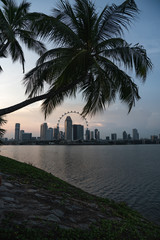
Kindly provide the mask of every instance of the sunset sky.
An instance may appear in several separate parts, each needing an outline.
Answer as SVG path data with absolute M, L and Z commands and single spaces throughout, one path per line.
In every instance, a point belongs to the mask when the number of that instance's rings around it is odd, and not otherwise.
M 130 114 L 128 114 L 128 108 L 118 100 L 108 108 L 102 113 L 100 113 L 91 118 L 87 116 L 90 129 L 98 128 L 100 130 L 102 138 L 116 132 L 120 139 L 124 130 L 131 134 L 133 128 L 137 128 L 140 134 L 140 137 L 150 137 L 150 135 L 156 135 L 160 134 L 160 29 L 160 0 L 137 0 L 136 2 L 140 10 L 140 13 L 130 28 L 129 32 L 125 32 L 124 39 L 133 44 L 140 43 L 147 51 L 147 53 L 153 64 L 153 69 L 148 76 L 145 84 L 142 84 L 139 80 L 135 79 L 135 81 L 138 85 L 141 98 L 132 110 Z M 23 76 L 21 64 L 17 62 L 13 64 L 10 58 L 0 58 L 0 64 L 5 72 L 0 74 L 0 109 L 17 103 L 24 100 L 27 96 L 24 95 L 25 89 L 22 83 Z M 41 103 L 40 102 L 28 106 L 5 117 L 8 121 L 5 127 L 7 131 L 4 137 L 14 138 L 14 129 L 15 123 L 19 122 L 21 125 L 21 129 L 23 129 L 27 132 L 32 132 L 34 136 L 39 136 L 40 128 L 41 123 L 45 122 L 43 114 L 40 107 Z M 79 94 L 76 99 L 66 99 L 63 105 L 57 108 L 53 112 L 46 120 L 49 127 L 56 127 L 59 118 L 64 112 L 73 111 L 75 110 L 81 112 L 82 108 L 84 104 Z M 31 3 L 32 3 L 30 11 L 44 12 L 49 14 L 54 6 L 55 7 L 58 0 L 32 0 Z M 26 72 L 33 68 L 38 57 L 37 55 L 30 51 L 25 51 L 26 63 Z M 101 11 L 105 5 L 113 3 L 118 4 L 124 2 L 120 0 L 96 0 L 95 2 L 98 11 Z M 77 116 L 72 118 L 73 120 L 85 125 L 85 122 Z M 60 126 L 63 131 L 64 122 L 62 118 Z M 19 4 L 21 1 L 16 0 Z

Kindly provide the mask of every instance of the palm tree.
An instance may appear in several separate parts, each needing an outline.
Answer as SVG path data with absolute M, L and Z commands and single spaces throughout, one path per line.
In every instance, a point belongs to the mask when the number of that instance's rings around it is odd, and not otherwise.
M 2 138 L 4 134 L 4 133 L 7 131 L 1 128 L 0 129 L 0 138 Z M 0 117 L 0 126 L 1 126 L 6 123 L 6 119 L 5 121 L 4 119 Z
M 49 16 L 42 14 L 35 22 L 31 29 L 40 36 L 47 39 L 51 42 L 56 43 L 57 47 L 46 52 L 38 59 L 36 67 L 26 74 L 24 81 L 29 99 L 15 106 L 0 111 L 0 115 L 5 114 L 36 101 L 43 100 L 42 109 L 47 117 L 56 106 L 64 101 L 65 97 L 76 96 L 76 92 L 81 92 L 86 102 L 82 112 L 83 115 L 90 114 L 94 114 L 100 110 L 104 110 L 105 106 L 115 100 L 118 93 L 121 101 L 127 103 L 130 112 L 136 101 L 140 98 L 138 91 L 138 87 L 133 80 L 123 69 L 134 71 L 136 75 L 140 80 L 145 81 L 147 76 L 148 70 L 152 68 L 152 64 L 146 53 L 145 49 L 140 44 L 132 45 L 126 42 L 122 37 L 124 29 L 127 29 L 130 24 L 138 13 L 138 9 L 134 0 L 126 0 L 120 5 L 116 5 L 106 6 L 100 14 L 97 13 L 95 6 L 90 0 L 75 0 L 73 8 L 67 0 L 60 0 L 57 8 L 53 9 L 53 16 Z M 45 83 L 49 84 L 49 89 L 44 95 L 39 95 L 44 89 Z
M 2 4 L 2 6 L 0 10 L 0 57 L 6 56 L 8 52 L 11 55 L 13 62 L 19 60 L 22 65 L 23 69 L 23 73 L 24 71 L 24 65 L 25 61 L 24 54 L 22 48 L 21 43 L 24 43 L 27 47 L 27 48 L 35 51 L 36 53 L 41 54 L 43 53 L 45 49 L 43 44 L 39 41 L 38 42 L 37 37 L 35 33 L 29 29 L 30 22 L 31 22 L 29 10 L 30 6 L 30 3 L 23 1 L 18 5 L 13 1 L 15 0 L 1 0 Z

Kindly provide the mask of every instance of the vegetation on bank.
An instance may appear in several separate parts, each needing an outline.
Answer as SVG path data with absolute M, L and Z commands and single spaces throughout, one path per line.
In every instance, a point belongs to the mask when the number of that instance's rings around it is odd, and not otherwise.
M 111 211 L 110 210 L 110 214 L 113 218 L 113 220 L 105 220 L 101 221 L 99 225 L 94 224 L 90 226 L 89 230 L 71 229 L 62 229 L 56 224 L 51 226 L 50 231 L 45 231 L 45 229 L 38 229 L 35 227 L 31 228 L 27 228 L 23 225 L 13 225 L 11 221 L 12 218 L 8 216 L 1 222 L 0 227 L 0 239 L 13 240 L 40 240 L 59 239 L 74 240 L 78 239 L 91 240 L 105 239 L 112 240 L 156 240 L 160 239 L 160 227 L 146 220 L 138 213 L 129 208 L 125 203 L 115 203 L 114 201 L 94 196 L 83 191 L 63 181 L 44 171 L 27 164 L 16 161 L 6 157 L 0 156 L 0 172 L 9 174 L 8 177 L 13 181 L 18 181 L 22 183 L 30 184 L 40 188 L 48 190 L 55 194 L 63 196 L 66 200 L 67 197 L 72 197 L 82 201 L 86 201 L 98 204 L 101 208 L 101 211 L 107 211 L 108 207 Z M 121 218 L 121 221 L 117 220 Z

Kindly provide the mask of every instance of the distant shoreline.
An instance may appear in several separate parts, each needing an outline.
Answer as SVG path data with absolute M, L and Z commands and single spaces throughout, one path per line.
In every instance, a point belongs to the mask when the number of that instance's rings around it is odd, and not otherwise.
M 80 145 L 137 145 L 156 144 L 160 144 L 160 139 L 154 140 L 155 141 L 148 139 L 143 139 L 141 140 L 124 140 L 108 141 L 104 140 L 96 141 L 73 141 L 69 142 L 56 140 L 50 141 L 39 141 L 41 140 L 33 141 L 29 141 L 19 142 L 12 140 L 14 141 L 7 141 L 2 142 L 2 145 L 71 145 L 75 146 Z

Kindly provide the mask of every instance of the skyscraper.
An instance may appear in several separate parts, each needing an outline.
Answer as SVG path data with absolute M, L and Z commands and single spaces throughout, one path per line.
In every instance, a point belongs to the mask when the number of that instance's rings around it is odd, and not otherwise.
M 128 138 L 127 132 L 125 131 L 123 131 L 123 140 L 127 140 Z
M 139 140 L 139 134 L 137 129 L 133 129 L 132 132 L 133 141 L 134 140 Z
M 24 130 L 20 130 L 20 140 L 22 140 L 22 135 L 26 132 Z
M 59 139 L 59 127 L 57 125 L 57 128 L 54 128 L 53 133 L 54 139 L 57 140 Z
M 20 123 L 16 123 L 15 126 L 15 140 L 18 141 L 20 140 Z
M 112 141 L 116 141 L 117 139 L 117 134 L 116 133 L 112 133 L 111 135 L 111 139 Z
M 59 139 L 63 140 L 65 137 L 65 135 L 63 131 L 59 131 Z
M 90 141 L 90 130 L 88 128 L 86 131 L 86 140 L 89 141 Z
M 72 141 L 72 120 L 70 116 L 67 116 L 65 122 L 65 127 L 64 125 L 65 129 L 65 140 L 70 141 Z
M 94 140 L 94 132 L 92 130 L 90 133 L 90 140 Z
M 78 125 L 74 124 L 73 127 L 73 140 L 83 140 L 84 138 L 84 126 L 80 125 Z
M 47 133 L 48 127 L 47 123 L 43 123 L 42 125 L 41 123 L 40 130 L 40 139 L 43 140 L 47 140 Z
M 95 140 L 100 140 L 100 131 L 99 133 L 98 129 L 96 129 L 94 130 L 95 134 Z
M 53 140 L 53 128 L 48 128 L 47 133 L 47 138 L 45 139 L 49 140 Z

